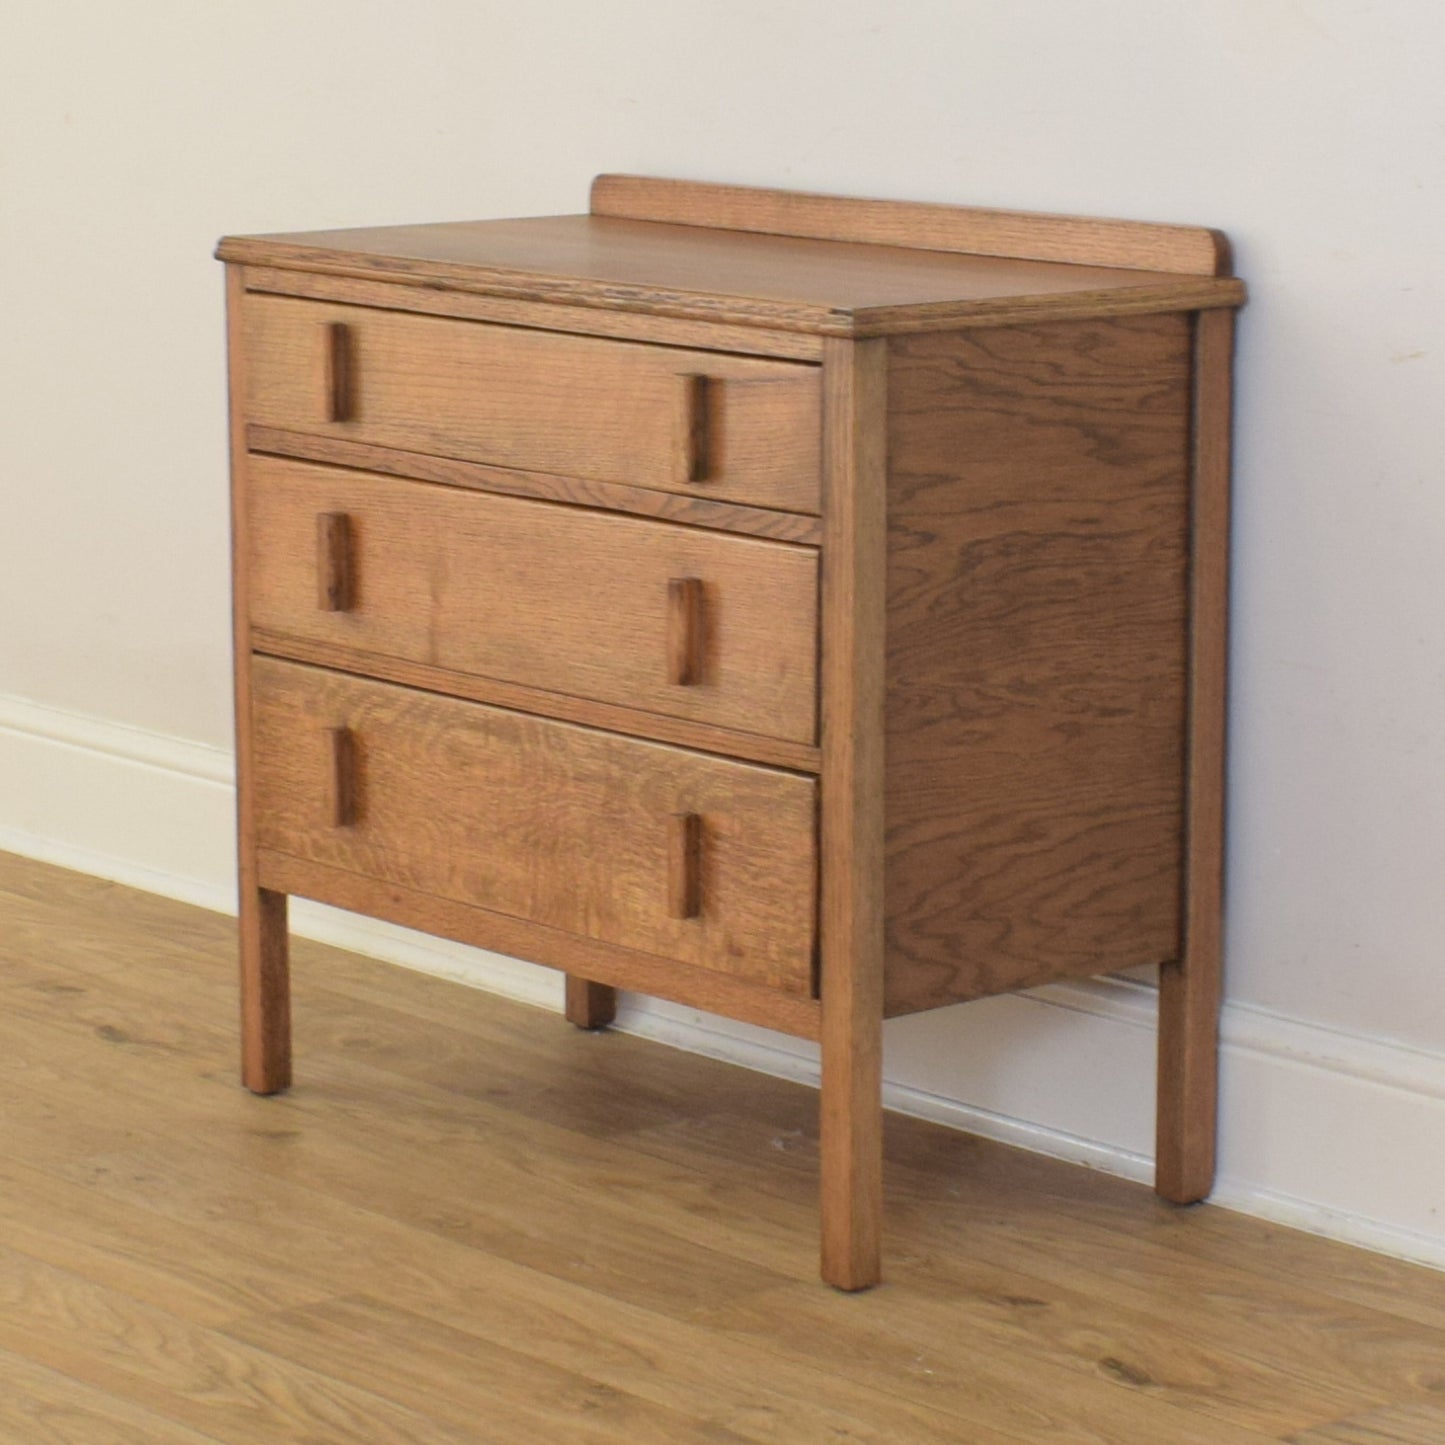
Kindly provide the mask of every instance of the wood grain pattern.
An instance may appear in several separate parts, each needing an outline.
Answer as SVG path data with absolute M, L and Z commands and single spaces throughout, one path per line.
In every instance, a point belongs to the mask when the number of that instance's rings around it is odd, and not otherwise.
M 1156 317 L 912 338 L 891 343 L 889 390 L 887 817 L 888 1013 L 897 1014 L 1070 975 L 1090 974 L 1173 958 L 1179 945 L 1189 383 L 1187 317 Z
M 395 883 L 386 883 L 348 870 L 265 849 L 258 852 L 260 875 L 269 886 L 283 893 L 310 898 L 439 936 L 517 957 L 599 983 L 663 999 L 814 1041 L 820 1034 L 820 1008 L 815 999 L 789 993 L 727 973 L 565 931 Z
M 250 293 L 243 306 L 248 357 L 247 416 L 255 424 L 296 431 L 327 431 L 311 382 L 317 330 L 344 321 L 352 340 L 352 420 L 335 425 L 348 439 L 410 451 L 677 492 L 695 485 L 678 471 L 676 403 L 682 376 L 705 375 L 708 407 L 708 496 L 803 513 L 817 511 L 819 456 L 818 370 L 809 365 L 558 334 Z
M 244 284 L 238 268 L 226 267 L 226 297 L 232 551 L 233 690 L 235 719 L 240 1001 L 243 1081 L 252 1092 L 270 1093 L 285 1089 L 291 1083 L 291 1060 L 287 907 L 285 897 L 260 887 L 257 876 L 250 661 L 250 598 L 247 478 L 249 465 L 244 428 L 247 355 L 244 333 Z
M 103 1388 L 49 1368 L 8 1349 L 0 1348 L 0 1437 L 10 1445 L 215 1445 L 215 1439 L 180 1426 Z
M 246 290 L 495 323 L 528 328 L 815 362 L 822 358 L 822 339 L 806 333 L 770 330 L 756 326 L 735 326 L 716 321 L 701 322 L 644 313 L 605 310 L 598 307 L 538 302 L 438 288 L 403 278 L 381 281 L 259 266 L 243 267 Z
M 1189 569 L 1189 661 L 1183 926 L 1181 955 L 1162 964 L 1160 979 L 1156 1185 L 1164 1199 L 1187 1204 L 1206 1197 L 1214 1181 L 1217 1125 L 1219 1016 L 1222 999 L 1222 956 L 1231 396 L 1233 312 L 1205 313 L 1196 318 L 1193 357 L 1194 410 Z
M 1287 1445 L 1439 1445 L 1445 1438 L 1445 1406 L 1436 1401 L 1422 1401 L 1385 1407 L 1326 1424 L 1290 1436 Z
M 684 1407 L 667 1408 L 637 1394 L 615 1390 L 516 1348 L 511 1342 L 485 1340 L 459 1325 L 390 1305 L 364 1293 L 236 1327 L 235 1335 L 263 1349 L 280 1340 L 288 1354 L 312 1369 L 328 1369 L 356 1387 L 379 1389 L 403 1408 L 423 1412 L 472 1441 L 514 1445 L 596 1444 L 625 1437 L 641 1445 L 668 1445 L 696 1437 L 700 1426 L 696 1413 Z M 516 1394 L 501 1402 L 491 1381 L 505 1377 Z M 716 1437 L 725 1445 L 743 1445 L 743 1437 L 726 1430 Z
M 811 779 L 260 657 L 254 665 L 257 830 L 259 846 L 450 899 L 805 995 L 811 993 L 814 924 L 816 787 Z M 708 835 L 703 914 L 683 922 L 668 916 L 668 819 L 679 811 L 702 816 Z M 355 827 L 335 831 L 325 814 L 326 732 L 340 725 L 351 730 L 366 760 L 365 808 Z
M 391 1404 L 366 1389 L 278 1359 L 261 1348 L 197 1326 L 177 1316 L 0 1246 L 0 1348 L 26 1355 L 62 1373 L 76 1373 L 85 1382 L 217 1441 L 312 1439 L 426 1439 L 441 1445 L 465 1445 L 474 1438 L 454 1427 Z
M 569 973 L 565 980 L 564 1014 L 568 1021 L 583 1030 L 595 1030 L 607 1027 L 616 1019 L 617 991 L 611 987 Z
M 222 259 L 249 267 L 289 270 L 497 297 L 725 325 L 838 336 L 861 336 L 990 323 L 991 313 L 1007 307 L 1018 320 L 1110 315 L 1117 309 L 1166 311 L 1240 305 L 1243 286 L 1233 278 L 1082 264 L 1088 257 L 1068 256 L 1074 264 L 828 241 L 589 215 L 226 238 L 217 250 Z
M 589 208 L 594 215 L 896 247 L 1218 276 L 1230 271 L 1229 245 L 1221 231 L 1204 228 L 937 204 L 865 199 L 620 174 L 601 174 L 593 180 Z
M 289 1439 L 470 1440 L 495 1423 L 508 1440 L 811 1442 L 832 1439 L 1013 1445 L 1046 1439 L 1132 1445 L 1439 1445 L 1440 1274 L 1204 1205 L 1183 1220 L 1137 1184 L 890 1115 L 890 1286 L 859 1303 L 816 1290 L 807 1238 L 817 1171 L 816 1096 L 809 1089 L 624 1035 L 585 1038 L 536 1008 L 298 940 L 309 1087 L 280 1099 L 254 1100 L 231 1084 L 234 927 L 222 915 L 0 854 L 6 1089 L 0 1164 L 0 1437 L 20 1445 L 273 1445 Z
M 811 745 L 816 737 L 817 555 L 812 549 L 511 497 L 496 496 L 259 456 L 250 460 L 249 549 L 251 625 L 269 635 L 317 640 L 388 657 Z M 318 610 L 311 519 L 317 515 L 346 517 L 348 570 L 359 583 L 344 610 Z
M 304 459 L 472 489 L 611 510 L 633 515 L 648 516 L 693 526 L 817 545 L 823 536 L 819 517 L 746 506 L 688 495 L 542 473 L 486 466 L 275 428 L 251 426 L 246 429 L 251 451 Z
M 823 1015 L 820 1144 L 823 1279 L 841 1289 L 856 1290 L 876 1285 L 881 1275 L 882 1191 L 883 845 L 885 450 L 887 356 L 883 342 L 831 343 L 825 354 L 825 540 L 823 566 L 820 984 Z

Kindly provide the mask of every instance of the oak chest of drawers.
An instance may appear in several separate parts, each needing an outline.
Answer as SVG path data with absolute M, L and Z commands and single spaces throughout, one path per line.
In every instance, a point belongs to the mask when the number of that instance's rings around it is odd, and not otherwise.
M 823 1276 L 846 1289 L 877 1280 L 881 1210 L 880 1053 L 884 1018 L 1061 978 L 1156 964 L 1161 978 L 1158 1190 L 1174 1201 L 1202 1198 L 1212 1183 L 1217 1033 L 1229 382 L 1233 311 L 1244 298 L 1218 234 L 1200 229 L 819 197 L 626 177 L 599 177 L 588 216 L 225 239 L 230 327 L 244 1082 L 264 1094 L 290 1082 L 286 896 L 303 895 L 564 969 L 572 1022 L 603 1026 L 624 987 L 822 1041 Z

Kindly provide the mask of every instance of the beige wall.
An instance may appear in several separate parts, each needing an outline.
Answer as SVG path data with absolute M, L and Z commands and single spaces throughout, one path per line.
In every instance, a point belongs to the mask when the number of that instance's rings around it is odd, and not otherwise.
M 1111 0 L 530 0 L 317 0 L 313 3 L 5 0 L 0 33 L 0 694 L 211 745 L 229 740 L 221 278 L 209 250 L 221 233 L 580 209 L 594 171 L 622 169 L 857 193 L 1203 222 L 1229 229 L 1254 296 L 1243 322 L 1240 370 L 1229 991 L 1235 1003 L 1445 1058 L 1445 885 L 1445 407 L 1441 242 L 1445 227 L 1445 11 L 1431 0 Z M 953 1014 L 894 1033 L 893 1056 L 936 1071 L 959 1045 Z M 1 795 L 0 826 L 25 823 Z

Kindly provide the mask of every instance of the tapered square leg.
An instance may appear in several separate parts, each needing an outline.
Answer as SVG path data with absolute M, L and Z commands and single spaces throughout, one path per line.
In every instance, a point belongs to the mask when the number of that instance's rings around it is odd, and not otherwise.
M 285 1090 L 291 1083 L 291 1038 L 287 896 L 264 889 L 246 888 L 242 892 L 240 913 L 241 969 L 242 1078 L 246 1088 L 261 1095 Z
M 565 1017 L 579 1029 L 594 1030 L 605 1028 L 614 1021 L 616 1012 L 616 989 L 568 973 L 565 983 Z

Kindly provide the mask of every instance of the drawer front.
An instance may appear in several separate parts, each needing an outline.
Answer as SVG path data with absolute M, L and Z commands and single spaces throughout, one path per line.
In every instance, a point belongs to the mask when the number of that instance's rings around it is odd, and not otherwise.
M 819 511 L 822 384 L 817 366 L 497 326 L 490 324 L 252 294 L 245 299 L 246 416 L 251 423 L 482 463 L 693 494 L 804 513 Z
M 817 554 L 813 549 L 607 513 L 257 456 L 249 464 L 251 617 L 265 630 L 810 745 L 816 732 Z
M 260 656 L 253 661 L 255 815 L 258 846 L 797 994 L 811 993 L 816 888 L 814 779 Z

